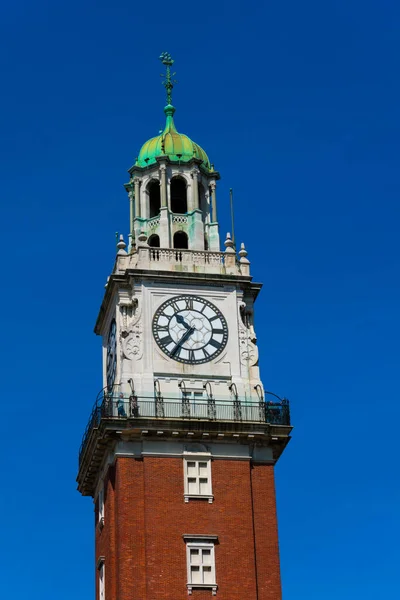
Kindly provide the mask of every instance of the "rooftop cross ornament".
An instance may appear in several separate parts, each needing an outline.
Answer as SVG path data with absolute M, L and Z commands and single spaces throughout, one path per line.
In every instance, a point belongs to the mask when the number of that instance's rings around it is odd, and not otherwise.
M 176 81 L 171 78 L 176 74 L 173 72 L 171 76 L 171 69 L 170 69 L 174 62 L 170 54 L 166 52 L 162 52 L 159 58 L 166 67 L 166 74 L 160 75 L 165 78 L 163 84 L 166 89 L 167 93 L 167 104 L 170 105 L 172 104 L 172 91 L 174 84 Z

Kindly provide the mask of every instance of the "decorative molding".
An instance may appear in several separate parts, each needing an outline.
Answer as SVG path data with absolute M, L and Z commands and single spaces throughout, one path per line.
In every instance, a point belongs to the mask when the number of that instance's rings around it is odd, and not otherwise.
M 208 541 L 210 542 L 214 542 L 214 543 L 218 541 L 218 535 L 210 534 L 183 534 L 182 537 L 185 541 L 186 542 L 204 542 Z
M 212 495 L 204 495 L 188 494 L 184 494 L 185 503 L 188 503 L 190 499 L 201 500 L 208 500 L 208 503 L 213 503 L 214 496 Z
M 218 586 L 215 583 L 214 585 L 210 584 L 191 584 L 187 584 L 188 595 L 192 595 L 192 590 L 195 589 L 211 589 L 212 591 L 212 595 L 214 596 L 216 595 Z

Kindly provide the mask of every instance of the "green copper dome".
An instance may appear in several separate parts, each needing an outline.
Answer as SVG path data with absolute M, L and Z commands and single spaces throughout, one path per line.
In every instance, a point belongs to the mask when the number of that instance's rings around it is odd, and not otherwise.
M 155 163 L 157 157 L 166 156 L 174 161 L 188 162 L 193 158 L 201 159 L 205 167 L 210 168 L 209 160 L 204 150 L 187 136 L 179 133 L 176 129 L 173 118 L 176 109 L 169 103 L 164 109 L 166 116 L 166 125 L 164 130 L 160 135 L 149 140 L 143 145 L 137 158 L 136 165 L 141 167 L 145 167 Z

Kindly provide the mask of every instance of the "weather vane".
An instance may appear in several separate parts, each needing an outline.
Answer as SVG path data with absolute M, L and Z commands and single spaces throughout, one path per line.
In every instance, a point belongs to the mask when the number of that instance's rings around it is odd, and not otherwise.
M 172 79 L 176 73 L 171 73 L 171 66 L 173 65 L 174 61 L 169 53 L 165 52 L 162 52 L 159 58 L 166 67 L 166 74 L 163 74 L 160 76 L 165 78 L 163 84 L 166 89 L 167 93 L 167 104 L 172 104 L 172 91 L 174 84 L 178 82 Z

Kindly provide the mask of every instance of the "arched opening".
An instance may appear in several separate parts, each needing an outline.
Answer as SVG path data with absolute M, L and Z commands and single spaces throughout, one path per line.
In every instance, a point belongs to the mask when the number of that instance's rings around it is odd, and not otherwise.
M 174 234 L 173 241 L 173 247 L 176 249 L 188 249 L 188 237 L 186 233 L 182 231 L 178 231 Z
M 160 246 L 160 239 L 158 235 L 156 234 L 152 234 L 148 239 L 148 245 L 151 247 L 155 248 L 159 248 Z
M 183 179 L 176 177 L 171 180 L 170 188 L 171 198 L 171 212 L 176 213 L 182 214 L 187 213 L 187 192 L 186 183 Z
M 158 181 L 153 180 L 149 182 L 148 189 L 149 198 L 150 218 L 157 216 L 160 212 L 161 201 L 160 194 L 160 185 Z

